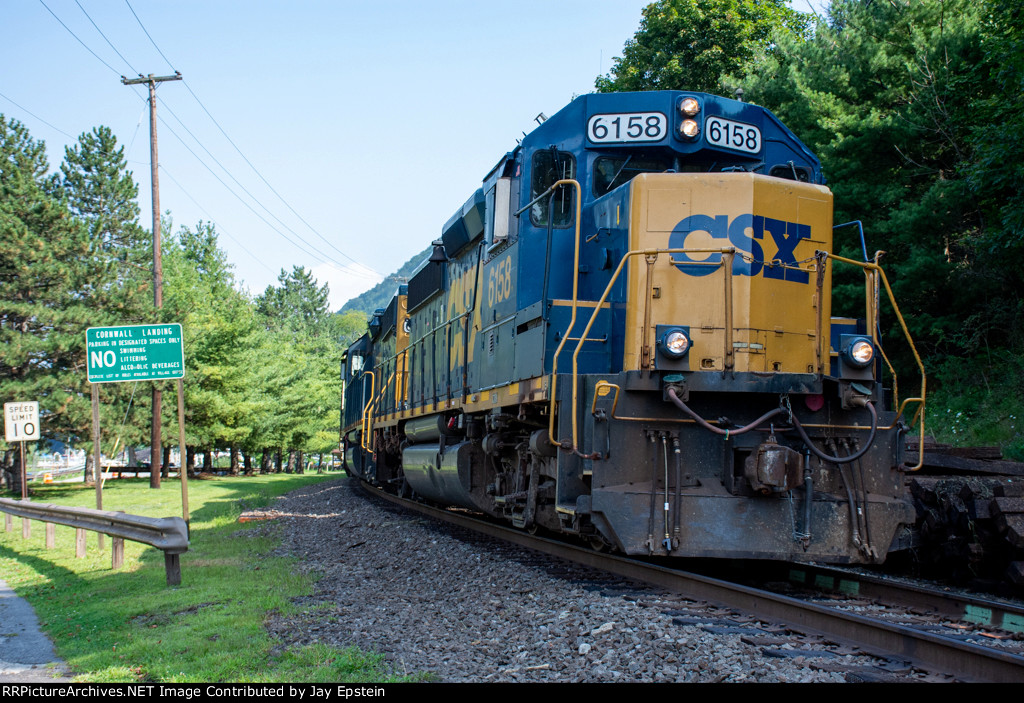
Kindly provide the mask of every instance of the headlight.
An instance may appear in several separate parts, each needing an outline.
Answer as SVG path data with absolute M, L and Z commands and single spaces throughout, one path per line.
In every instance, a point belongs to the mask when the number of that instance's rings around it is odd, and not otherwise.
M 844 354 L 848 363 L 859 368 L 865 368 L 872 362 L 874 355 L 874 350 L 872 342 L 865 338 L 856 338 L 851 340 L 845 349 Z
M 683 356 L 688 352 L 690 345 L 690 341 L 686 333 L 679 329 L 671 329 L 664 334 L 660 341 L 660 347 L 663 353 L 672 358 L 679 358 Z
M 680 134 L 684 137 L 691 139 L 695 138 L 699 133 L 699 126 L 695 120 L 687 119 L 682 122 L 680 126 Z
M 681 101 L 679 109 L 682 114 L 693 117 L 700 111 L 700 104 L 696 98 L 690 97 L 686 97 Z

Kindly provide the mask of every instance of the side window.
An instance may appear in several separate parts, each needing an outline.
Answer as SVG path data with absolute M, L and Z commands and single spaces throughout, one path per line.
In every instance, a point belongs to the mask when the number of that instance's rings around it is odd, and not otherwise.
M 531 187 L 531 200 L 538 197 L 559 180 L 576 178 L 576 169 L 575 160 L 572 154 L 551 149 L 534 153 L 532 164 Z M 555 191 L 553 201 L 548 197 L 542 198 L 531 207 L 531 221 L 536 226 L 548 226 L 549 202 L 552 209 L 551 220 L 554 227 L 566 227 L 572 223 L 574 212 L 574 197 L 575 189 L 570 186 L 561 186 Z
M 786 164 L 774 165 L 769 172 L 769 176 L 780 178 L 805 182 L 810 182 L 810 176 L 806 168 L 799 166 L 794 166 L 793 161 Z
M 502 177 L 497 180 L 492 188 L 488 190 L 486 197 L 486 212 L 488 213 L 486 222 L 485 239 L 489 246 L 496 246 L 508 240 L 510 233 L 511 177 Z

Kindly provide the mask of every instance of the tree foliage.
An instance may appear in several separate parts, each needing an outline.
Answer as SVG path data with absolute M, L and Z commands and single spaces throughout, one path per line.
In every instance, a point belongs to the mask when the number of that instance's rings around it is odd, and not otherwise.
M 788 30 L 799 33 L 805 30 L 806 21 L 802 15 L 793 11 L 784 0 L 658 0 L 644 9 L 639 29 L 633 39 L 627 40 L 621 57 L 616 57 L 610 74 L 596 79 L 598 92 L 657 90 L 689 90 L 717 93 L 724 92 L 723 79 L 727 76 L 741 74 L 773 50 L 776 32 Z
M 1013 0 L 991 0 L 982 19 L 981 51 L 983 58 L 978 67 L 978 80 L 989 89 L 971 103 L 976 116 L 970 135 L 974 150 L 974 158 L 966 172 L 970 188 L 977 196 L 986 216 L 985 240 L 981 244 L 985 254 L 1017 261 L 1024 253 L 1024 112 L 1021 108 L 1021 96 L 1024 92 L 1024 6 Z
M 295 450 L 325 452 L 337 446 L 339 428 L 336 409 L 341 393 L 340 371 L 342 320 L 328 311 L 327 285 L 319 286 L 310 272 L 301 267 L 294 267 L 291 272 L 281 271 L 277 286 L 269 286 L 256 301 L 256 310 L 272 342 L 279 361 L 279 373 L 267 379 L 269 396 L 279 400 L 279 410 L 267 430 L 267 445 Z
M 735 79 L 744 90 L 746 99 L 768 107 L 820 157 L 835 198 L 835 222 L 863 221 L 870 253 L 878 250 L 900 307 L 945 400 L 985 397 L 984 407 L 1003 408 L 1004 417 L 989 418 L 991 427 L 1012 428 L 1024 405 L 1012 390 L 1004 397 L 990 379 L 1018 378 L 1024 351 L 1024 274 L 1018 262 L 1024 253 L 1024 115 L 1020 97 L 1024 91 L 1024 9 L 1015 0 L 834 0 L 814 25 L 802 27 L 774 3 L 747 3 L 710 0 L 659 0 L 645 9 L 640 28 L 609 75 L 597 79 L 599 91 L 669 88 L 701 89 L 728 95 Z M 863 306 L 863 278 L 837 269 L 834 305 L 841 313 L 845 302 Z M 850 228 L 835 233 L 840 252 L 859 257 L 860 244 Z M 885 311 L 886 339 L 902 336 L 891 311 Z M 897 367 L 916 368 L 894 343 Z M 1018 432 L 1007 444 L 1024 457 L 1024 440 Z
M 23 124 L 0 117 L 0 387 L 3 400 L 39 400 L 42 431 L 47 437 L 88 445 L 91 411 L 85 365 L 85 332 L 88 327 L 139 322 L 145 305 L 144 234 L 137 224 L 136 193 L 122 155 L 108 129 L 102 128 L 81 137 L 75 147 L 68 150 L 59 176 L 49 176 L 43 143 L 32 139 Z M 104 426 L 118 427 L 128 396 L 126 388 L 103 387 Z
M 278 287 L 268 286 L 264 293 L 257 300 L 257 311 L 266 318 L 268 325 L 299 331 L 308 331 L 323 332 L 329 316 L 328 301 L 329 289 L 327 283 L 319 287 L 311 272 L 300 266 L 295 266 L 291 272 L 281 271 L 278 278 Z
M 864 220 L 872 249 L 881 249 L 901 306 L 910 313 L 911 328 L 933 361 L 968 348 L 1014 343 L 1011 330 L 1019 328 L 1021 283 L 1020 270 L 1005 257 L 1019 241 L 1002 223 L 1012 223 L 1014 186 L 1021 173 L 1020 167 L 997 162 L 995 155 L 1021 139 L 995 120 L 1012 119 L 1013 102 L 998 77 L 1009 72 L 1003 62 L 1004 45 L 1013 43 L 1013 30 L 993 31 L 1002 26 L 992 8 L 1005 4 L 951 0 L 878 3 L 836 0 L 809 42 L 786 41 L 758 75 L 747 78 L 748 97 L 773 109 L 821 158 L 834 193 L 837 221 Z
M 227 448 L 243 442 L 253 431 L 253 415 L 257 405 L 253 395 L 255 357 L 258 344 L 256 319 L 251 301 L 235 287 L 234 275 L 223 251 L 218 248 L 216 231 L 212 224 L 200 222 L 193 228 L 182 227 L 174 236 L 165 241 L 164 262 L 166 281 L 163 313 L 167 321 L 180 322 L 183 326 L 186 367 L 186 440 L 190 445 L 206 448 Z

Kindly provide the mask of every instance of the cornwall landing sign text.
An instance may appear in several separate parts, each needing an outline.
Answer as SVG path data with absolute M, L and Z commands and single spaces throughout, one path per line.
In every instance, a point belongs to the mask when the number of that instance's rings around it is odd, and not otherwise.
M 88 381 L 94 383 L 161 380 L 184 378 L 182 330 L 180 323 L 97 328 L 87 329 L 86 342 Z

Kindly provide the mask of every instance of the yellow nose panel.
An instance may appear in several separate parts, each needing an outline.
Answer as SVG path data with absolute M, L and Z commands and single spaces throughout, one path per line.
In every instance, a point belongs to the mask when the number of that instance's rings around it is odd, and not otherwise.
M 827 265 L 819 277 L 815 252 L 832 250 L 832 193 L 825 187 L 748 173 L 643 174 L 631 181 L 630 250 L 661 250 L 656 256 L 633 256 L 628 266 L 628 293 L 624 369 L 658 368 L 657 325 L 689 326 L 693 345 L 688 356 L 691 371 L 712 371 L 817 373 L 828 354 L 831 271 Z M 667 249 L 684 251 L 665 254 Z

